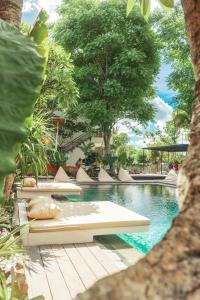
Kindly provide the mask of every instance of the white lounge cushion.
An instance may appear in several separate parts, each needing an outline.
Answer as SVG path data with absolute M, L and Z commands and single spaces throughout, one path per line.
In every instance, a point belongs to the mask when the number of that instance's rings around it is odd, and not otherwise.
M 128 172 L 129 171 L 127 171 L 121 167 L 120 168 L 118 175 L 119 180 L 123 182 L 131 182 L 135 181 L 133 179 Z
M 37 182 L 36 183 L 36 179 L 31 177 L 30 178 L 26 177 L 28 178 L 24 178 L 23 181 L 23 186 L 28 187 L 35 187 Z
M 56 182 L 38 182 L 38 185 L 35 187 L 22 187 L 22 191 L 31 192 L 35 192 L 33 191 L 40 192 L 57 192 L 55 191 L 64 192 L 79 192 L 83 189 L 81 187 L 76 185 L 77 184 L 70 183 L 66 183 L 60 182 L 62 183 Z
M 59 168 L 54 179 L 55 182 L 70 182 L 71 180 L 62 167 L 59 167 Z
M 99 173 L 98 176 L 98 180 L 101 182 L 114 182 L 115 180 L 102 168 L 101 168 Z
M 30 222 L 30 232 L 40 232 L 69 230 L 77 230 L 92 229 L 94 230 L 100 228 L 108 228 L 124 226 L 140 226 L 147 225 L 151 222 L 149 219 L 112 202 L 106 201 L 94 201 L 90 202 L 63 202 L 59 204 L 62 209 L 62 214 L 60 218 L 51 220 L 43 221 L 37 220 Z
M 82 167 L 80 167 L 77 173 L 76 177 L 76 181 L 79 182 L 93 182 L 94 180 L 90 178 L 88 174 L 84 171 Z
M 166 182 L 177 183 L 177 179 L 178 177 L 176 173 L 173 169 L 171 169 L 163 181 L 164 182 Z
M 29 218 L 34 219 L 42 220 L 53 219 L 58 218 L 61 214 L 62 210 L 58 204 L 57 205 L 56 201 L 52 201 L 52 199 L 46 199 L 45 201 L 41 202 L 41 201 L 31 207 L 28 213 Z

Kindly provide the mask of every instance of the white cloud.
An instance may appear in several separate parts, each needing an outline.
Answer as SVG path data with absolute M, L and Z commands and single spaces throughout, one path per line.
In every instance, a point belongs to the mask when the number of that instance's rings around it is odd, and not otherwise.
M 36 8 L 38 10 L 39 10 L 39 6 L 37 5 L 36 1 L 32 0 L 25 0 L 23 6 L 23 13 L 27 13 L 31 12 Z
M 131 135 L 131 134 L 133 130 L 130 129 L 132 128 L 138 130 L 142 130 L 142 125 L 134 121 L 128 119 L 124 119 L 122 120 L 121 120 L 116 124 L 115 129 L 120 133 L 127 133 L 130 137 Z
M 170 105 L 165 102 L 159 97 L 157 96 L 152 100 L 152 104 L 156 111 L 155 118 L 153 124 L 158 125 L 160 129 L 164 129 L 162 128 L 164 127 L 166 122 L 170 120 L 172 115 L 173 109 Z M 120 120 L 116 125 L 115 128 L 119 133 L 123 132 L 129 134 L 131 137 L 132 130 L 130 129 L 130 125 L 131 127 L 141 131 L 142 130 L 144 130 L 144 127 L 140 124 L 134 121 L 123 119 L 124 120 Z M 150 121 L 149 126 L 152 125 L 152 121 L 151 123 Z M 127 123 L 129 123 L 129 126 L 127 126 Z
M 172 115 L 173 109 L 170 105 L 165 102 L 159 97 L 155 97 L 152 102 L 153 105 L 156 110 L 155 121 L 156 125 L 160 127 L 161 130 L 165 125 L 166 122 L 170 120 Z
M 42 8 L 46 10 L 49 15 L 49 22 L 53 22 L 57 20 L 59 16 L 57 12 L 56 11 L 57 7 L 62 3 L 62 0 L 25 0 L 24 2 L 23 9 L 23 13 L 28 13 L 34 11 L 35 9 L 38 11 Z
M 57 7 L 62 3 L 62 0 L 38 0 L 38 3 L 39 7 L 44 9 L 48 12 L 49 16 L 49 22 L 53 22 L 57 20 L 59 16 L 58 15 L 56 11 Z
M 145 132 L 147 130 L 155 130 L 155 125 L 159 127 L 162 130 L 166 123 L 168 121 L 171 119 L 173 108 L 165 102 L 161 98 L 157 96 L 152 101 L 152 103 L 156 111 L 154 122 L 149 122 L 148 129 L 146 129 L 141 125 L 136 122 L 128 120 L 122 120 L 117 123 L 115 128 L 119 133 L 124 132 L 128 134 L 130 138 L 130 144 L 140 148 L 141 148 L 147 145 L 150 141 L 145 136 L 145 142 L 144 144 L 144 139 L 142 135 L 138 135 L 132 131 L 131 131 L 130 127 L 126 125 L 126 121 L 129 121 L 132 127 L 138 128 L 141 132 Z

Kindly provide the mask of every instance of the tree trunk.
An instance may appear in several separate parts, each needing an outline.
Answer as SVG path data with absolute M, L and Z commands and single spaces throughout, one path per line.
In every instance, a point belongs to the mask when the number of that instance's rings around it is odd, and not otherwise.
M 12 173 L 14 174 L 8 174 L 10 175 L 6 176 L 4 186 L 4 196 L 6 202 L 9 198 L 11 193 L 12 188 L 15 178 L 16 174 Z
M 0 0 L 0 18 L 6 21 L 12 25 L 18 27 L 19 27 L 21 21 L 22 9 L 23 4 L 23 0 Z
M 195 97 L 195 106 L 193 114 L 191 132 L 191 142 L 188 154 L 183 166 L 179 179 L 179 188 L 180 200 L 183 204 L 182 210 L 173 223 L 173 227 L 168 232 L 163 240 L 157 245 L 153 249 L 147 256 L 135 265 L 123 271 L 98 282 L 84 294 L 78 296 L 77 299 L 82 300 L 144 300 L 148 299 L 157 300 L 200 300 L 200 240 L 199 236 L 200 230 L 200 0 L 183 0 L 182 3 L 184 11 L 186 26 L 190 41 L 196 80 Z
M 22 9 L 23 5 L 23 0 L 0 0 L 0 19 L 2 19 L 6 21 L 10 24 L 18 28 L 21 22 Z M 6 201 L 9 198 L 12 186 L 14 181 L 15 175 L 16 174 L 11 174 L 6 177 L 4 185 L 4 193 Z
M 103 135 L 104 141 L 105 151 L 105 155 L 109 155 L 111 152 L 110 145 L 111 137 L 111 133 L 110 131 L 106 131 L 106 133 L 105 131 Z

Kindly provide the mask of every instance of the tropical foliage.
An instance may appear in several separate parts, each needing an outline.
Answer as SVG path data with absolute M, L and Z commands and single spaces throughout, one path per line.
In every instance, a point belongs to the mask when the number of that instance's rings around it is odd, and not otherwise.
M 134 11 L 128 19 L 124 13 L 126 5 L 124 1 L 95 1 L 91 0 L 83 1 L 82 0 L 75 3 L 72 1 L 64 1 L 60 11 L 60 19 L 55 28 L 55 36 L 57 41 L 66 49 L 72 52 L 72 56 L 75 66 L 75 79 L 80 92 L 80 97 L 77 107 L 77 114 L 85 120 L 89 120 L 89 126 L 97 128 L 103 133 L 106 151 L 108 154 L 110 151 L 110 141 L 112 129 L 117 121 L 122 118 L 129 118 L 144 123 L 150 120 L 153 116 L 153 109 L 151 103 L 147 100 L 154 95 L 154 90 L 152 84 L 159 68 L 159 63 L 158 46 L 154 33 L 150 27 L 138 13 Z
M 127 14 L 128 16 L 133 9 L 136 3 L 139 4 L 141 12 L 141 13 L 147 21 L 148 20 L 151 10 L 152 2 L 156 0 L 127 0 Z M 170 11 L 174 6 L 174 0 L 158 0 L 159 3 L 161 7 L 163 7 L 166 11 Z
M 62 48 L 55 43 L 51 41 L 49 44 L 49 56 L 46 73 L 46 77 L 40 96 L 37 101 L 34 110 L 34 112 L 43 110 L 48 111 L 51 117 L 53 112 L 54 111 L 62 109 L 63 110 L 67 108 L 71 105 L 75 105 L 78 95 L 78 90 L 75 83 L 73 78 L 74 72 L 74 68 L 70 54 L 66 53 Z
M 0 299 L 3 300 L 28 300 L 28 287 L 26 279 L 24 270 L 23 265 L 19 264 L 15 265 L 17 266 L 10 268 L 12 269 L 6 272 L 0 269 Z M 33 300 L 44 300 L 44 296 L 40 296 L 30 299 Z
M 173 111 L 171 120 L 167 121 L 163 129 L 161 129 L 158 127 L 153 131 L 149 132 L 145 132 L 144 137 L 146 139 L 146 143 L 152 145 L 170 145 L 178 143 L 179 140 L 182 139 L 181 143 L 182 142 L 189 139 L 188 135 L 189 131 L 189 124 L 190 120 L 186 112 L 182 111 L 176 109 L 176 110 Z
M 137 160 L 135 159 L 136 157 L 137 151 L 134 147 L 134 146 L 130 144 L 130 138 L 127 133 L 118 133 L 120 134 L 115 133 L 112 137 L 113 140 L 112 145 L 111 147 L 114 152 L 114 154 L 117 158 L 117 162 L 118 166 L 129 167 L 133 165 L 133 163 Z
M 42 65 L 44 61 L 38 54 L 35 44 L 31 40 L 31 39 L 25 36 L 16 29 L 0 19 L 0 50 L 1 70 L 0 79 L 3 84 L 3 90 L 0 95 L 0 110 L 1 114 L 0 127 L 0 196 L 1 202 L 2 200 L 4 177 L 15 169 L 15 159 L 17 152 L 17 145 L 21 142 L 25 140 L 25 136 L 24 123 L 26 118 L 31 115 L 34 102 L 39 94 L 39 88 L 42 83 L 42 73 L 43 69 Z
M 24 176 L 28 174 L 32 174 L 32 175 L 37 177 L 40 175 L 47 173 L 48 155 L 50 151 L 54 151 L 52 149 L 55 144 L 54 133 L 53 129 L 49 123 L 48 118 L 48 114 L 43 112 L 39 112 L 26 120 L 26 127 L 27 137 L 25 142 L 21 146 L 19 152 L 17 156 L 18 167 L 21 171 L 21 175 Z
M 163 56 L 166 62 L 170 64 L 172 71 L 168 78 L 168 86 L 176 92 L 175 96 L 172 100 L 179 110 L 180 109 L 187 113 L 189 118 L 191 119 L 192 112 L 194 100 L 194 88 L 195 82 L 190 52 L 189 44 L 186 31 L 184 24 L 184 19 L 183 12 L 179 4 L 171 14 L 164 14 L 160 12 L 155 15 L 153 19 L 154 26 L 156 26 L 160 41 L 161 41 Z

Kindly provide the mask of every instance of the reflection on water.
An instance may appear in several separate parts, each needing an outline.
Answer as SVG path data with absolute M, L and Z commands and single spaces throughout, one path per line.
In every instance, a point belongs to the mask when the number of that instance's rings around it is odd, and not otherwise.
M 173 218 L 178 214 L 178 207 L 176 189 L 171 187 L 151 185 L 114 185 L 103 185 L 83 186 L 83 191 L 81 195 L 66 196 L 71 200 L 86 201 L 101 201 L 109 200 L 125 207 L 151 219 L 151 224 L 148 232 L 128 234 L 120 234 L 119 236 L 134 247 L 143 252 L 146 253 L 157 243 L 161 240 L 164 235 L 171 225 Z

